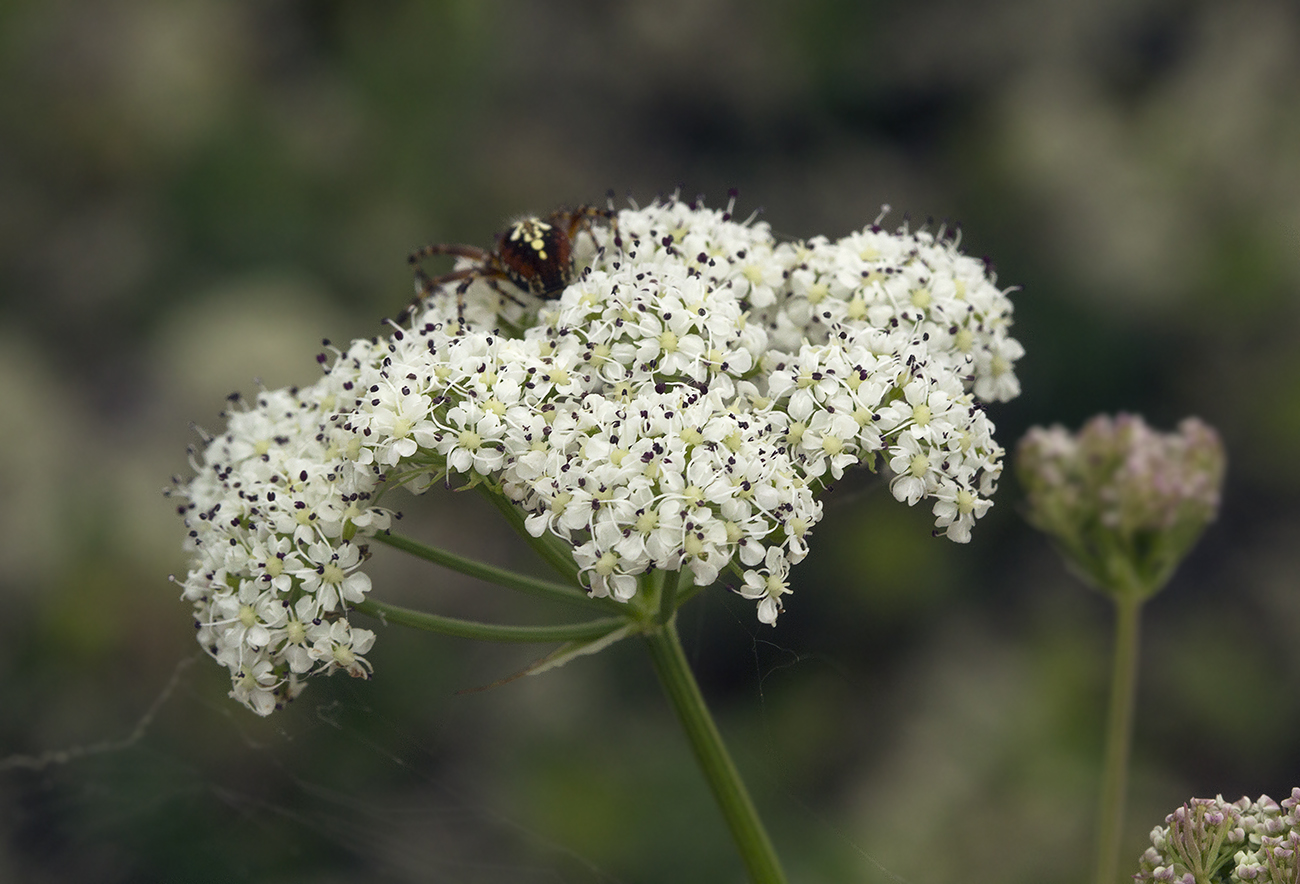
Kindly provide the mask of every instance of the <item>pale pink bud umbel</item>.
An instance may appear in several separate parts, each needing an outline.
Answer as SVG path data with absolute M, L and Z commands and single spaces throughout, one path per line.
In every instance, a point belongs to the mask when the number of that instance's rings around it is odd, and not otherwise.
M 1226 459 L 1218 433 L 1197 418 L 1186 418 L 1173 433 L 1160 433 L 1148 427 L 1140 416 L 1123 415 L 1094 417 L 1075 435 L 1060 427 L 1030 429 L 1020 442 L 1016 470 L 1026 495 L 1026 516 L 1030 523 L 1053 538 L 1069 562 L 1099 589 L 1144 598 L 1161 589 L 1218 511 Z
M 1164 826 L 1155 826 L 1150 835 L 1152 844 L 1139 859 L 1139 873 L 1133 876 L 1136 883 L 1165 882 L 1172 884 L 1199 884 L 1203 882 L 1223 882 L 1227 884 L 1290 884 L 1300 877 L 1297 861 L 1300 850 L 1300 817 L 1296 812 L 1300 801 L 1300 788 L 1292 788 L 1290 797 L 1278 803 L 1265 794 L 1253 801 L 1245 796 L 1234 802 L 1226 802 L 1221 795 L 1213 799 L 1192 799 L 1166 817 Z

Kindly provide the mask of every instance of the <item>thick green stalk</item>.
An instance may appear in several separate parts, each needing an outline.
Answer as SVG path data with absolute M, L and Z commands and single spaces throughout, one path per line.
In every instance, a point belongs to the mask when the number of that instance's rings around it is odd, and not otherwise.
M 581 623 L 546 626 L 520 626 L 491 624 L 440 616 L 368 599 L 355 605 L 354 609 L 386 622 L 407 626 L 441 634 L 480 640 L 514 643 L 543 643 L 590 640 L 600 638 L 626 625 L 626 618 L 605 618 Z
M 1097 838 L 1097 871 L 1096 884 L 1116 884 L 1122 833 L 1139 657 L 1140 612 L 1145 596 L 1135 592 L 1111 594 L 1116 604 L 1115 643 Z
M 664 576 L 659 586 L 659 611 L 655 621 L 662 626 L 667 624 L 672 618 L 679 606 L 679 586 L 681 581 L 682 571 L 658 572 Z
M 674 616 L 661 628 L 646 633 L 645 640 L 659 678 L 682 724 L 698 762 L 721 809 L 752 881 L 756 884 L 785 884 L 786 880 L 778 858 L 748 793 L 713 721 L 689 666 L 676 629 Z

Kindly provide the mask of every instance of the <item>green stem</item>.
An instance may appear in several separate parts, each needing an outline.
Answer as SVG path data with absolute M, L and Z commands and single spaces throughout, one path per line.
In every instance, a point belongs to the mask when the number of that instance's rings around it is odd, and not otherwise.
M 479 489 L 506 519 L 515 531 L 549 564 L 573 586 L 581 586 L 576 565 L 569 549 L 548 542 L 549 535 L 534 537 L 527 531 L 524 516 L 517 505 L 512 502 L 502 492 L 492 489 L 486 483 L 478 485 Z
M 664 577 L 659 588 L 659 611 L 655 621 L 659 624 L 664 626 L 671 620 L 679 605 L 679 588 L 682 572 L 678 571 L 661 572 Z
M 1122 833 L 1139 657 L 1140 614 L 1144 597 L 1137 593 L 1115 593 L 1116 611 L 1115 644 L 1097 839 L 1097 884 L 1116 884 Z
M 437 548 L 407 537 L 389 532 L 372 536 L 374 540 L 461 573 L 508 588 L 532 595 L 591 608 L 593 600 L 584 593 L 574 587 L 532 577 L 496 567 Z
M 356 610 L 374 617 L 384 622 L 407 626 L 441 634 L 481 640 L 514 643 L 542 643 L 591 640 L 602 637 L 627 624 L 626 618 L 604 618 L 582 623 L 547 626 L 516 626 L 491 624 L 440 616 L 368 599 L 354 606 Z
M 786 880 L 778 858 L 750 797 L 711 717 L 691 671 L 675 627 L 675 618 L 671 618 L 664 626 L 645 635 L 645 640 L 659 678 L 682 724 L 698 762 L 721 809 L 752 881 L 756 884 L 785 884 Z

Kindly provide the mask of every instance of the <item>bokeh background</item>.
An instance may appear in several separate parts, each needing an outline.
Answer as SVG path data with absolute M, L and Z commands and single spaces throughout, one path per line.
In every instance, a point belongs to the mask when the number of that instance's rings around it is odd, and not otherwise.
M 892 205 L 891 220 L 961 222 L 966 251 L 990 257 L 1015 295 L 1024 396 L 991 410 L 1008 449 L 1030 424 L 1077 424 L 1098 411 L 1138 410 L 1162 428 L 1195 413 L 1221 428 L 1232 458 L 1223 514 L 1170 587 L 1148 607 L 1126 854 L 1130 874 L 1151 827 L 1191 795 L 1285 794 L 1300 781 L 1300 347 L 1300 15 L 1292 2 L 850 0 L 346 3 L 341 0 L 7 0 L 0 9 L 0 881 L 23 882 L 722 882 L 742 879 L 732 847 L 640 649 L 634 643 L 498 689 L 460 694 L 517 671 L 545 649 L 488 647 L 390 628 L 380 633 L 373 681 L 317 680 L 291 709 L 262 721 L 226 698 L 226 674 L 195 654 L 189 613 L 166 576 L 184 569 L 181 526 L 161 493 L 203 428 L 216 429 L 226 394 L 314 380 L 320 341 L 373 335 L 410 297 L 406 253 L 431 240 L 485 243 L 513 215 L 628 194 L 642 202 L 679 187 L 720 205 L 731 187 L 784 238 L 847 234 Z M 910 511 L 865 481 L 836 488 L 778 628 L 761 627 L 750 604 L 717 592 L 682 611 L 682 630 L 704 686 L 795 882 L 1077 882 L 1089 879 L 1109 641 L 1107 605 L 1069 576 L 1017 514 L 1019 489 L 1009 478 L 969 547 L 931 538 L 927 508 Z M 376 597 L 445 613 L 520 622 L 558 616 L 489 586 L 406 563 L 386 548 L 376 556 Z M 474 496 L 446 493 L 406 504 L 409 532 L 522 569 L 537 568 Z

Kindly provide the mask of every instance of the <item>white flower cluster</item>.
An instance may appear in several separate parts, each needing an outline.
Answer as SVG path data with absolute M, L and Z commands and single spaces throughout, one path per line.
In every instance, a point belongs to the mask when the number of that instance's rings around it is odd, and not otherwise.
M 194 604 L 198 642 L 212 657 L 232 672 L 232 696 L 263 716 L 295 697 L 302 689 L 301 675 L 342 670 L 366 678 L 370 666 L 362 656 L 374 641 L 372 631 L 352 627 L 344 615 L 347 603 L 361 601 L 372 584 L 360 569 L 364 550 L 350 540 L 359 531 L 370 533 L 388 528 L 390 514 L 368 504 L 378 485 L 374 472 L 363 467 L 336 445 L 350 440 L 337 431 L 337 402 L 355 403 L 355 384 L 345 371 L 332 371 L 313 387 L 263 392 L 251 408 L 234 399 L 225 434 L 210 440 L 195 464 L 196 476 L 173 493 L 188 500 L 178 508 L 188 529 L 187 547 L 194 555 L 191 569 L 182 584 L 182 598 Z
M 1265 794 L 1253 802 L 1247 796 L 1229 804 L 1220 795 L 1213 799 L 1193 799 L 1166 817 L 1166 824 L 1151 831 L 1152 846 L 1143 854 L 1135 881 L 1175 884 L 1197 884 L 1211 880 L 1239 884 L 1252 881 L 1261 884 L 1293 884 L 1300 879 L 1300 788 L 1293 788 L 1290 797 L 1278 803 Z
M 1012 307 L 981 263 L 961 254 L 950 239 L 924 231 L 887 233 L 875 225 L 838 241 L 776 243 L 765 224 L 738 223 L 727 213 L 673 200 L 619 213 L 576 243 L 581 272 L 559 298 L 527 309 L 506 300 L 483 279 L 469 286 L 462 309 L 451 291 L 435 293 L 411 324 L 382 341 L 358 341 L 311 388 L 262 394 L 254 408 L 233 413 L 226 434 L 210 443 L 184 496 L 196 563 L 183 585 L 196 610 L 200 642 L 235 675 L 234 695 L 262 713 L 296 693 L 303 673 L 341 669 L 364 676 L 371 633 L 349 627 L 345 614 L 369 589 L 354 538 L 387 529 L 388 515 L 371 504 L 384 484 L 484 483 L 521 507 L 529 533 L 562 540 L 592 594 L 626 600 L 637 592 L 638 576 L 655 569 L 690 572 L 691 583 L 706 587 L 728 569 L 741 595 L 757 601 L 760 621 L 775 622 L 791 567 L 807 554 L 807 534 L 822 515 L 817 493 L 852 465 L 889 466 L 893 495 L 911 504 L 931 498 L 938 531 L 961 543 L 990 504 L 1004 456 L 978 400 L 1008 400 L 1020 391 L 1012 366 L 1023 350 L 1008 334 Z

